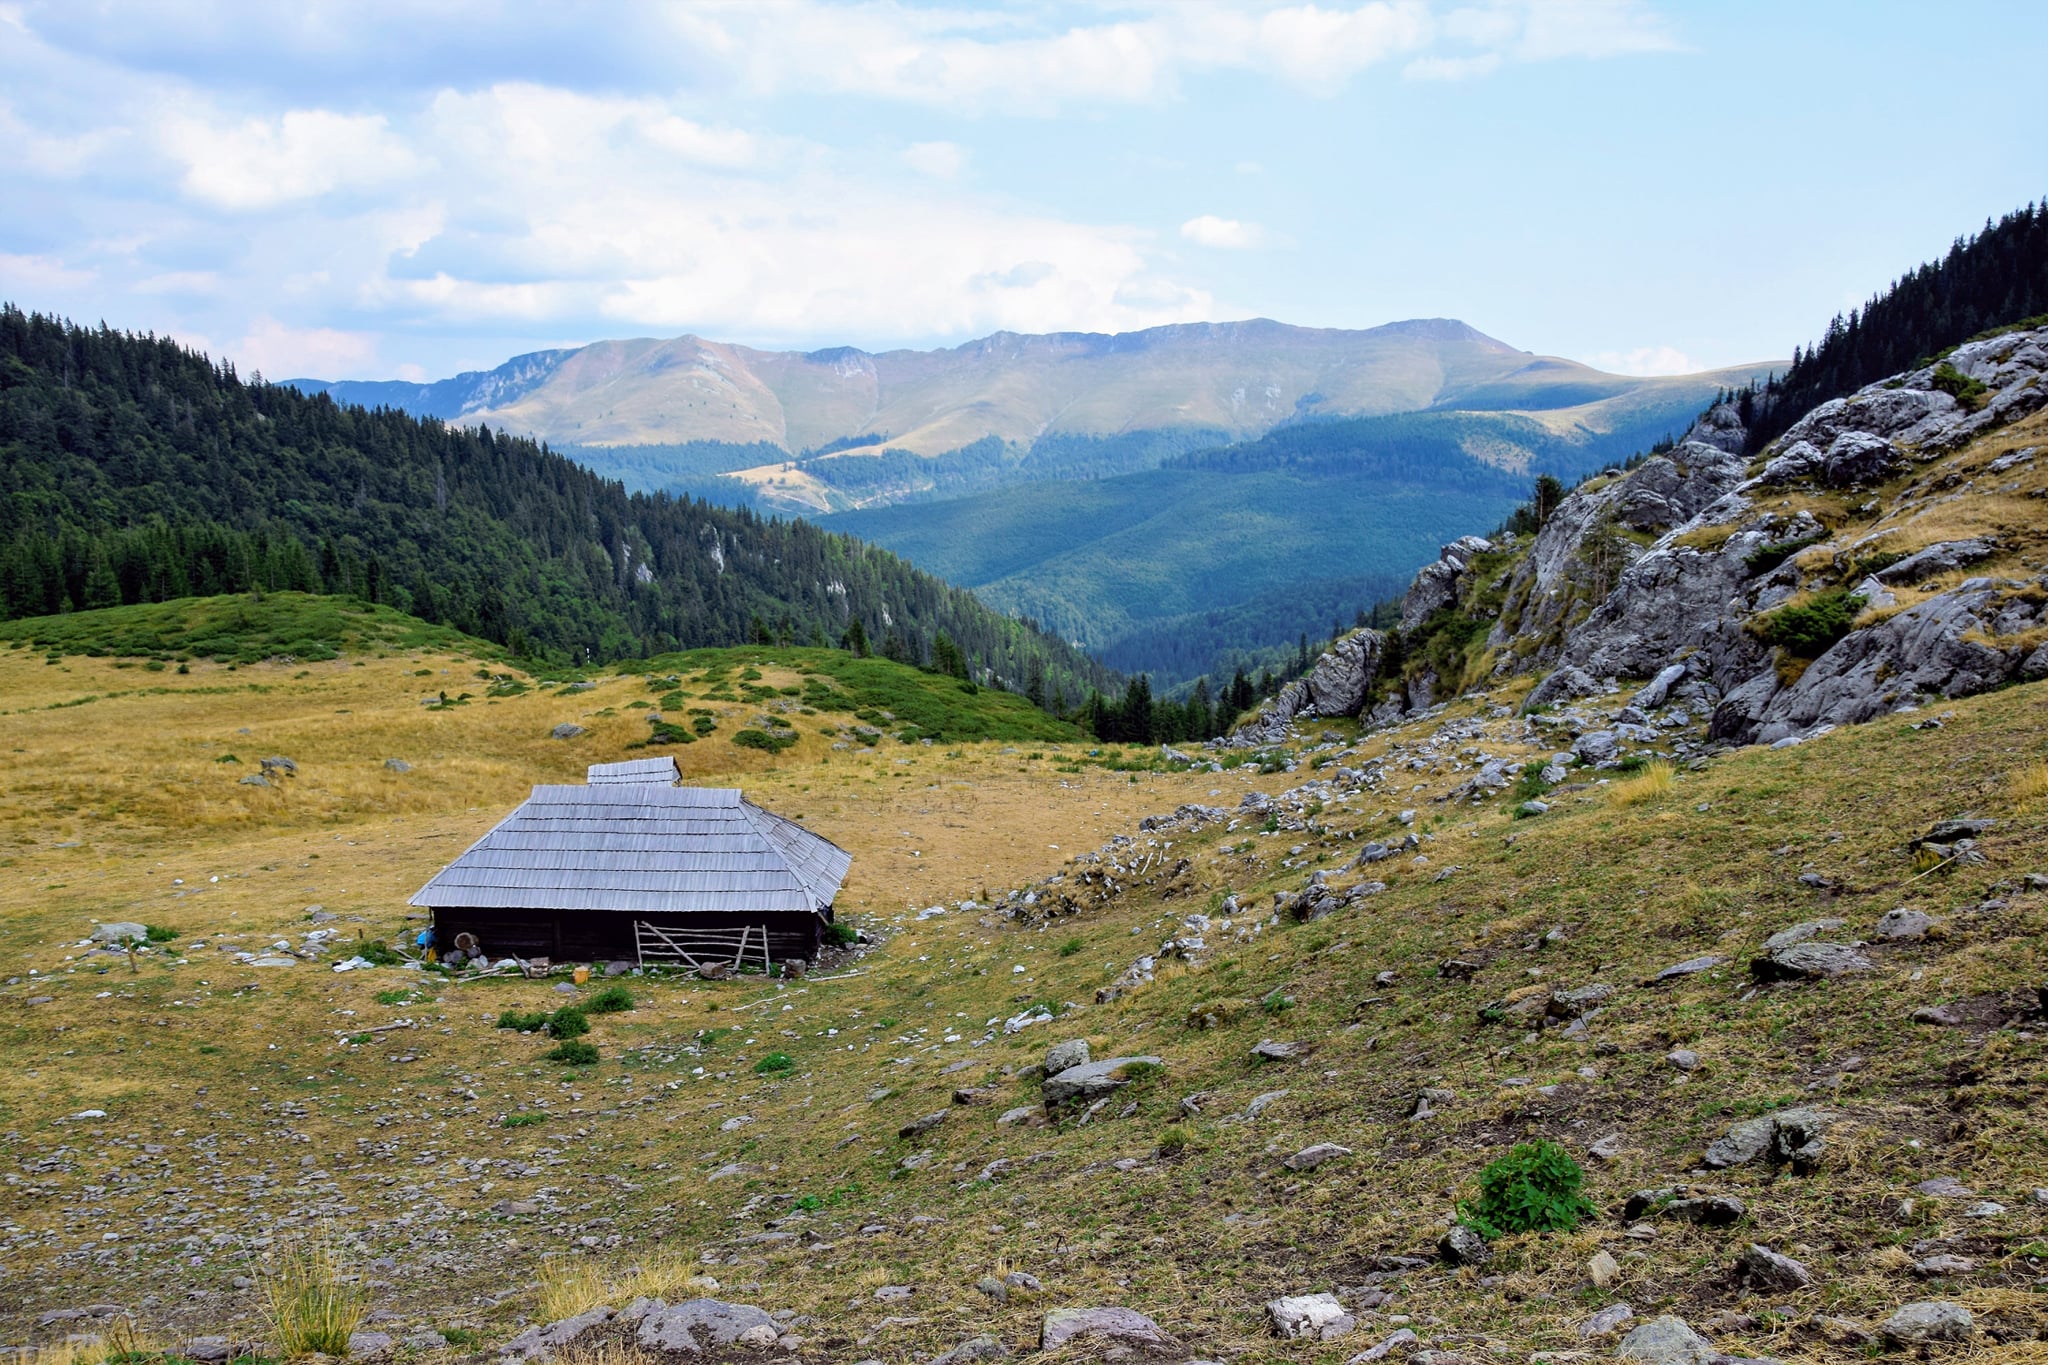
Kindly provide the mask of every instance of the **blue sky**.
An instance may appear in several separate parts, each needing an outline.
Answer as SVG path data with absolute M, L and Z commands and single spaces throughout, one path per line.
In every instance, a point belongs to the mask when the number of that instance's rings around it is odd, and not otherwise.
M 1122 330 L 1176 321 L 1266 316 L 1311 326 L 1362 327 L 1415 316 L 1456 316 L 1515 345 L 1639 373 L 1776 358 L 1956 236 L 2048 190 L 2038 84 L 2048 49 L 2048 5 L 1562 0 L 946 5 L 759 0 L 671 5 L 490 2 L 261 4 L 0 1 L 0 295 L 27 307 L 175 335 L 276 377 L 437 377 L 547 345 L 685 332 L 769 347 L 949 345 L 995 330 Z

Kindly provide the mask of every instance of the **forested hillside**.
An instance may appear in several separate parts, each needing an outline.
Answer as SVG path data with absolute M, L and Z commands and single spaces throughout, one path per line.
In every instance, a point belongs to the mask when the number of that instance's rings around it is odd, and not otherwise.
M 1918 266 L 1860 309 L 1833 319 L 1822 341 L 1806 351 L 1795 350 L 1793 363 L 1784 375 L 1742 396 L 1751 452 L 1761 449 L 1817 404 L 1922 363 L 1939 351 L 1985 330 L 2048 314 L 2048 201 L 2016 209 L 1970 238 L 1958 238 L 1944 259 Z
M 355 594 L 538 655 L 583 661 L 763 639 L 803 643 L 866 639 L 879 651 L 923 661 L 945 636 L 968 663 L 1020 688 L 1033 676 L 1076 697 L 1114 682 L 1099 665 L 1026 623 L 1005 618 L 888 552 L 801 522 L 771 520 L 682 497 L 633 494 L 530 441 L 337 403 L 289 388 L 241 381 L 233 369 L 164 339 L 82 327 L 8 306 L 0 310 L 0 616 L 15 617 L 256 588 Z

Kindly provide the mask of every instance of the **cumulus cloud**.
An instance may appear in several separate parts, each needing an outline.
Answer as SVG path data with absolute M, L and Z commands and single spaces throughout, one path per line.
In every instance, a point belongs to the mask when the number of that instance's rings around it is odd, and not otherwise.
M 224 208 L 240 210 L 262 209 L 343 189 L 364 189 L 404 179 L 429 164 L 391 131 L 383 115 L 346 115 L 318 109 L 289 111 L 276 118 L 257 118 L 223 123 L 201 116 L 174 113 L 163 121 L 160 134 L 165 152 L 184 166 L 183 187 L 191 195 Z
M 1669 345 L 1656 345 L 1621 351 L 1607 351 L 1596 354 L 1590 362 L 1601 370 L 1617 374 L 1648 377 L 1697 373 L 1705 368 L 1682 351 Z
M 1266 238 L 1260 225 L 1211 215 L 1202 215 L 1184 222 L 1180 228 L 1180 236 L 1201 246 L 1223 249 L 1246 249 L 1260 245 Z

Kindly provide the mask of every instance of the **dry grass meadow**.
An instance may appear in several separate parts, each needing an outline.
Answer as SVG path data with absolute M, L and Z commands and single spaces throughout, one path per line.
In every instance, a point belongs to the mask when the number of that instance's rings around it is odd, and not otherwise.
M 472 658 L 405 654 L 160 672 L 0 648 L 0 1131 L 7 1136 L 0 1224 L 0 1342 L 62 1342 L 47 1310 L 117 1302 L 159 1343 L 206 1331 L 264 1341 L 265 1285 L 316 1240 L 348 1260 L 379 1331 L 440 1330 L 469 1355 L 573 1304 L 700 1292 L 803 1314 L 806 1360 L 924 1360 L 981 1331 L 1028 1348 L 1045 1307 L 1115 1303 L 1143 1309 L 1206 1358 L 1338 1362 L 1403 1324 L 1482 1361 L 1611 1354 L 1575 1328 L 1606 1302 L 1680 1312 L 1726 1350 L 1814 1362 L 1854 1355 L 1808 1325 L 1817 1313 L 1874 1325 L 1901 1302 L 1937 1296 L 1970 1304 L 1986 1334 L 1954 1360 L 2046 1360 L 2047 1166 L 2047 895 L 2023 880 L 2048 868 L 2039 774 L 2048 749 L 2042 684 L 1957 703 L 1940 729 L 1881 722 L 1785 751 L 1741 751 L 1610 794 L 1591 781 L 1558 790 L 1549 815 L 1516 821 L 1507 796 L 1479 805 L 1436 801 L 1464 777 L 1448 760 L 1400 769 L 1400 789 L 1303 804 L 1274 821 L 1139 835 L 1140 816 L 1295 787 L 1316 773 L 1118 771 L 1071 742 L 837 748 L 811 724 L 779 755 L 730 743 L 752 706 L 693 698 L 721 728 L 675 751 L 690 781 L 736 784 L 855 854 L 840 910 L 882 941 L 851 964 L 808 982 L 631 980 L 638 1008 L 593 1020 L 596 1066 L 547 1063 L 542 1040 L 493 1028 L 500 1011 L 559 1005 L 552 983 L 241 964 L 232 953 L 303 941 L 315 905 L 345 934 L 395 942 L 415 929 L 404 899 L 539 782 L 570 781 L 648 734 L 639 676 L 484 698 Z M 1428 1253 L 1485 1162 L 1536 1135 L 1570 1148 L 1603 1215 L 1574 1233 L 1508 1238 L 1483 1272 L 1384 1260 Z M 1745 967 L 1764 935 L 1806 919 L 1841 918 L 1855 937 L 1902 904 L 1943 921 L 1927 941 L 1869 948 L 1877 970 L 1828 982 L 1754 987 Z M 1190 866 L 1063 915 L 1014 921 L 979 908 L 1123 832 Z M 995 1122 L 1038 1096 L 1032 1066 L 1063 1037 L 1165 1061 L 1088 1125 Z M 1736 1120 L 1797 1101 L 1840 1116 L 1818 1172 L 1695 1174 L 1702 1146 Z M 1424 855 L 1374 865 L 1387 891 L 1309 924 L 1263 910 L 1317 869 L 1343 887 L 1360 841 L 1399 832 L 1397 807 L 1414 807 Z M 1267 1298 L 1372 1283 L 1391 1296 L 1349 1339 L 1276 1342 L 1260 1316 Z M 1749 1211 L 1736 1227 L 1623 1226 L 1618 1208 L 1630 1191 L 1680 1182 L 1738 1195 Z M 1202 954 L 1101 1005 L 1096 991 L 1233 893 L 1245 907 Z M 1577 1038 L 1487 1007 L 1597 981 L 1616 993 Z M 1906 845 L 1938 818 L 1989 816 L 1983 863 L 1920 871 Z M 1807 1262 L 1813 1288 L 1758 1295 L 1729 1271 L 1752 1240 Z M 95 921 L 136 920 L 179 935 L 130 963 L 78 947 Z M 976 1281 L 1011 1268 L 1039 1276 L 1045 1292 L 993 1301 Z M 1928 1282 L 1911 1269 L 1933 1249 L 1969 1257 L 1976 1269 Z M 1304 1061 L 1256 1064 L 1250 1049 L 1268 1037 L 1309 1044 Z M 1352 1154 L 1302 1174 L 1282 1158 L 1324 1140 Z M 271 790 L 239 782 L 273 753 L 300 766 Z M 1363 740 L 1359 760 L 1424 737 L 1436 723 Z M 1710 953 L 1725 963 L 1652 987 L 1659 968 Z M 1007 1035 L 1000 1022 L 1041 1001 L 1061 1016 Z M 1595 1289 L 1585 1266 L 1604 1247 L 1623 1273 Z M 1935 1176 L 1962 1180 L 1974 1200 L 1916 1193 Z M 1907 1023 L 1933 1005 L 1951 1006 L 1957 1026 Z M 468 689 L 470 704 L 429 711 L 421 698 Z M 897 1130 L 939 1110 L 949 1117 L 908 1141 Z M 1600 1163 L 1586 1147 L 1613 1133 L 1619 1155 Z

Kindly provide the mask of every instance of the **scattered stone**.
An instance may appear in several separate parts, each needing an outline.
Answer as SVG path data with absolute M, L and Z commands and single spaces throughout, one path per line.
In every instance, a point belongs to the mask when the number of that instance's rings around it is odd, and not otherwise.
M 1799 923 L 1775 933 L 1764 940 L 1762 947 L 1766 953 L 1796 944 L 1846 926 L 1846 921 L 1837 917 Z
M 238 785 L 248 785 L 263 788 L 268 788 L 274 785 L 269 779 L 260 774 L 250 774 L 239 779 Z
M 1761 981 L 1808 980 L 1831 978 L 1847 974 L 1874 970 L 1875 965 L 1853 946 L 1807 941 L 1776 949 L 1754 959 L 1750 966 L 1751 974 Z
M 1673 1315 L 1664 1314 L 1631 1330 L 1617 1349 L 1617 1359 L 1643 1362 L 1647 1365 L 1710 1365 L 1719 1354 L 1681 1319 Z
M 1732 1125 L 1726 1134 L 1709 1145 L 1704 1154 L 1704 1164 L 1717 1170 L 1746 1164 L 1765 1155 L 1773 1165 L 1791 1162 L 1798 1169 L 1812 1166 L 1825 1147 L 1821 1136 L 1833 1117 L 1822 1111 L 1802 1107 L 1778 1111 Z
M 642 1350 L 701 1354 L 706 1347 L 724 1347 L 734 1345 L 773 1345 L 781 1333 L 770 1314 L 755 1306 L 732 1304 L 710 1299 L 695 1299 L 648 1314 L 641 1322 L 635 1340 Z
M 1916 1192 L 1930 1197 L 1941 1198 L 1966 1198 L 1974 1196 L 1975 1190 L 1952 1176 L 1938 1176 L 1922 1182 L 1915 1187 Z
M 396 758 L 389 758 L 383 761 L 383 768 L 394 773 L 401 774 L 409 773 L 412 769 L 412 765 L 407 761 Z
M 935 1128 L 947 1120 L 951 1110 L 941 1110 L 929 1113 L 914 1120 L 900 1128 L 897 1135 L 901 1139 L 913 1138 Z
M 1010 1348 L 992 1336 L 981 1335 L 971 1338 L 933 1360 L 932 1365 L 966 1365 L 970 1362 L 1008 1358 L 1012 1353 Z M 882 1365 L 881 1361 L 867 1361 L 860 1365 Z M 918 1319 L 901 1319 L 905 1323 L 916 1323 Z
M 1666 1061 L 1679 1070 L 1689 1072 L 1697 1070 L 1701 1064 L 1701 1060 L 1697 1053 L 1687 1049 L 1676 1049 L 1666 1055 Z
M 1327 1340 L 1347 1335 L 1358 1327 L 1357 1319 L 1347 1311 L 1335 1296 L 1327 1293 L 1283 1297 L 1266 1303 L 1265 1310 L 1276 1335 L 1291 1339 L 1305 1338 Z
M 1708 955 L 1687 960 L 1659 971 L 1646 984 L 1653 985 L 1664 984 L 1670 981 L 1702 973 L 1725 963 L 1725 957 Z
M 614 1310 L 607 1306 L 600 1306 L 549 1324 L 531 1326 L 501 1347 L 499 1353 L 501 1361 L 511 1363 L 545 1359 L 572 1345 L 586 1334 L 608 1322 L 614 1315 Z
M 185 1358 L 206 1365 L 219 1365 L 236 1355 L 230 1337 L 209 1335 L 191 1338 L 185 1344 L 180 1352 Z
M 1133 1310 L 1121 1307 L 1056 1308 L 1046 1314 L 1041 1325 L 1040 1350 L 1052 1351 L 1077 1338 L 1093 1339 L 1098 1344 L 1127 1346 L 1146 1353 L 1162 1353 L 1176 1349 L 1179 1343 L 1150 1318 Z
M 1977 1269 L 1977 1263 L 1971 1258 L 1945 1253 L 1926 1257 L 1913 1265 L 1913 1273 L 1920 1278 L 1932 1278 L 1971 1273 Z
M 375 1331 L 358 1331 L 350 1334 L 346 1354 L 351 1357 L 375 1356 L 392 1350 L 396 1344 L 395 1338 L 387 1333 Z
M 1973 1315 L 1962 1305 L 1945 1301 L 1921 1301 L 1903 1305 L 1882 1324 L 1880 1331 L 1887 1340 L 1897 1346 L 1966 1341 L 1976 1331 Z
M 1386 1359 L 1397 1350 L 1407 1352 L 1419 1345 L 1419 1339 L 1412 1329 L 1403 1327 L 1372 1347 L 1349 1358 L 1344 1365 L 1365 1365 Z
M 1995 1201 L 1988 1200 L 1973 1205 L 1963 1212 L 1963 1217 L 1984 1219 L 2002 1216 L 2007 1211 L 2003 1205 Z
M 1263 1040 L 1250 1050 L 1254 1061 L 1287 1061 L 1298 1060 L 1308 1055 L 1311 1050 L 1309 1043 L 1294 1041 Z
M 1750 1287 L 1767 1292 L 1787 1292 L 1811 1287 L 1812 1273 L 1801 1263 L 1754 1242 L 1738 1257 L 1735 1268 L 1738 1278 Z
M 1918 910 L 1901 907 L 1888 912 L 1877 921 L 1875 932 L 1879 937 L 1895 942 L 1917 941 L 1925 937 L 1937 922 L 1934 918 Z
M 1028 1123 L 1036 1116 L 1038 1111 L 1029 1106 L 1019 1106 L 1006 1111 L 996 1121 L 999 1126 L 1007 1126 Z
M 1588 1262 L 1588 1274 L 1593 1284 L 1599 1288 L 1607 1288 L 1617 1280 L 1621 1273 L 1621 1266 L 1612 1255 L 1603 1249 L 1595 1252 Z
M 553 727 L 551 731 L 551 737 L 557 740 L 570 740 L 578 737 L 586 733 L 585 728 L 573 723 L 562 723 Z
M 1045 1104 L 1054 1106 L 1074 1101 L 1088 1101 L 1105 1097 L 1128 1082 L 1123 1070 L 1133 1064 L 1162 1065 L 1162 1059 L 1154 1056 L 1118 1057 L 1071 1067 L 1045 1080 L 1043 1091 Z
M 1044 1057 L 1043 1068 L 1045 1076 L 1049 1078 L 1074 1067 L 1086 1065 L 1091 1061 L 1090 1047 L 1086 1039 L 1074 1039 L 1055 1044 L 1049 1048 Z
M 888 1302 L 907 1300 L 914 1295 L 914 1287 L 905 1285 L 885 1285 L 876 1289 L 873 1296 L 877 1301 Z
M 1620 1133 L 1611 1133 L 1596 1140 L 1588 1145 L 1588 1153 L 1603 1162 L 1613 1162 L 1619 1157 L 1624 1147 L 1624 1139 Z
M 1332 1160 L 1353 1154 L 1350 1148 L 1326 1142 L 1314 1144 L 1286 1158 L 1283 1163 L 1287 1168 L 1299 1172 L 1312 1171 Z
M 1625 1303 L 1612 1303 L 1601 1309 L 1579 1326 L 1578 1334 L 1581 1339 L 1592 1340 L 1611 1335 L 1620 1330 L 1622 1326 L 1634 1318 L 1633 1308 Z
M 1491 1251 L 1481 1234 L 1459 1223 L 1452 1227 L 1438 1240 L 1437 1249 L 1442 1259 L 1452 1266 L 1477 1266 L 1486 1264 L 1491 1258 Z
M 407 1349 L 413 1351 L 435 1351 L 444 1349 L 449 1345 L 449 1341 L 440 1331 L 426 1329 L 406 1335 L 401 1344 Z
M 1830 1344 L 1847 1347 L 1861 1347 L 1867 1345 L 1874 1339 L 1872 1333 L 1853 1320 L 1837 1316 L 1815 1314 L 1808 1322 L 1808 1326 Z

